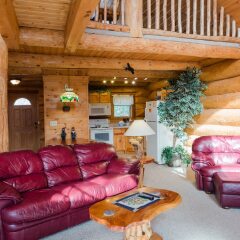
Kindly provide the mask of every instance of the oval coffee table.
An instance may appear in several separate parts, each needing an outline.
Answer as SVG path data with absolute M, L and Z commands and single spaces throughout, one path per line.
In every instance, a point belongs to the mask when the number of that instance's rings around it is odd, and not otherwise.
M 157 234 L 153 232 L 150 225 L 150 221 L 158 215 L 163 212 L 169 209 L 176 207 L 181 201 L 181 196 L 177 193 L 172 191 L 160 189 L 156 189 L 147 187 L 143 187 L 112 197 L 106 199 L 97 203 L 90 207 L 90 218 L 101 224 L 105 225 L 114 231 L 123 231 L 125 234 L 125 240 L 161 240 L 162 238 Z M 146 207 L 135 212 L 129 210 L 118 206 L 112 203 L 117 200 L 129 195 L 136 193 L 137 192 L 142 192 L 153 193 L 160 192 L 164 197 L 164 198 Z M 104 213 L 106 210 L 110 210 L 114 211 L 114 215 L 110 216 L 105 216 Z

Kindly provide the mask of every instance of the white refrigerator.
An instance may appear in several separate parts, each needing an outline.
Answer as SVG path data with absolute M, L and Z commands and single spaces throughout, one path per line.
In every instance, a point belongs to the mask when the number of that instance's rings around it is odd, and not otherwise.
M 154 157 L 156 163 L 160 164 L 164 164 L 166 163 L 162 160 L 161 155 L 163 149 L 168 146 L 173 146 L 173 134 L 168 127 L 160 123 L 159 124 L 158 107 L 160 101 L 149 101 L 151 102 L 146 102 L 145 115 L 145 119 L 146 121 L 155 132 L 156 133 L 155 135 L 147 136 L 146 139 L 146 147 L 147 155 Z

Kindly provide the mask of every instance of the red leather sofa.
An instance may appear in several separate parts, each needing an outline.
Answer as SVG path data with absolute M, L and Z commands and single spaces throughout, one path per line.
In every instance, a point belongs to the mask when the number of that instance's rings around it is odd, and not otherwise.
M 139 171 L 139 161 L 135 160 L 129 161 L 125 159 L 118 158 L 113 146 L 102 143 L 92 143 L 84 145 L 75 145 L 73 148 L 61 146 L 50 146 L 40 149 L 38 153 L 26 150 L 26 151 L 9 152 L 0 154 L 0 212 L 1 210 L 0 224 L 1 240 L 28 240 L 37 239 L 80 223 L 89 219 L 89 207 L 94 203 L 109 197 L 132 189 L 137 186 L 137 175 Z
M 192 169 L 195 171 L 196 183 L 198 189 L 212 194 L 215 190 L 213 180 L 215 173 L 221 172 L 228 173 L 240 173 L 240 136 L 204 136 L 195 140 L 192 146 Z

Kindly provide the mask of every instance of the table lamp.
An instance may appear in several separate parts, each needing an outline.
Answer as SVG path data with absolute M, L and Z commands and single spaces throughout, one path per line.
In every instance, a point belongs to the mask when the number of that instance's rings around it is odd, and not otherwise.
M 151 127 L 143 120 L 134 120 L 134 122 L 133 122 L 125 133 L 124 135 L 127 136 L 132 137 L 134 138 L 130 138 L 129 141 L 133 146 L 136 154 L 137 159 L 139 159 L 139 161 L 142 157 L 144 152 L 142 144 L 143 142 L 143 138 L 146 136 L 154 135 L 155 133 Z

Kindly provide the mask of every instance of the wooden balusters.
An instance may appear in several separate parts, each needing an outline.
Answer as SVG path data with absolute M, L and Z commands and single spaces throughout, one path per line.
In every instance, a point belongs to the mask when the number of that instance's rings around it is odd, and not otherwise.
M 94 20 L 98 22 L 99 20 L 99 4 L 98 4 L 95 11 L 95 15 Z
M 207 0 L 207 36 L 211 36 L 211 0 Z
M 186 34 L 190 34 L 190 0 L 186 0 Z
M 217 36 L 217 0 L 213 0 L 213 36 Z
M 151 29 L 151 0 L 147 0 L 147 28 Z
M 113 0 L 113 24 L 116 24 L 117 22 L 117 14 L 118 0 Z
M 166 31 L 167 31 L 167 0 L 163 0 L 163 30 Z
M 202 35 L 204 35 L 205 24 L 203 23 L 205 23 L 204 19 L 205 21 L 204 16 L 205 18 L 204 13 L 205 7 L 204 0 L 201 0 L 200 5 L 200 35 L 204 36 Z
M 220 20 L 219 31 L 219 35 L 222 36 L 223 36 L 223 32 L 224 22 L 224 7 L 221 7 L 220 14 Z
M 182 33 L 182 0 L 178 0 L 178 32 L 181 33 Z
M 171 0 L 171 31 L 175 32 L 175 0 Z
M 193 0 L 193 34 L 197 34 L 197 0 Z
M 160 9 L 161 11 L 160 6 L 160 0 L 156 0 L 155 7 L 155 29 L 157 29 L 157 31 L 160 27 L 160 17 L 161 19 L 160 13 Z
M 230 35 L 230 16 L 228 13 L 226 16 L 226 36 L 229 37 Z
M 125 0 L 121 0 L 121 25 L 125 25 Z
M 236 21 L 234 20 L 232 20 L 232 37 L 236 37 Z
M 107 6 L 108 0 L 104 0 L 104 23 L 107 23 Z

